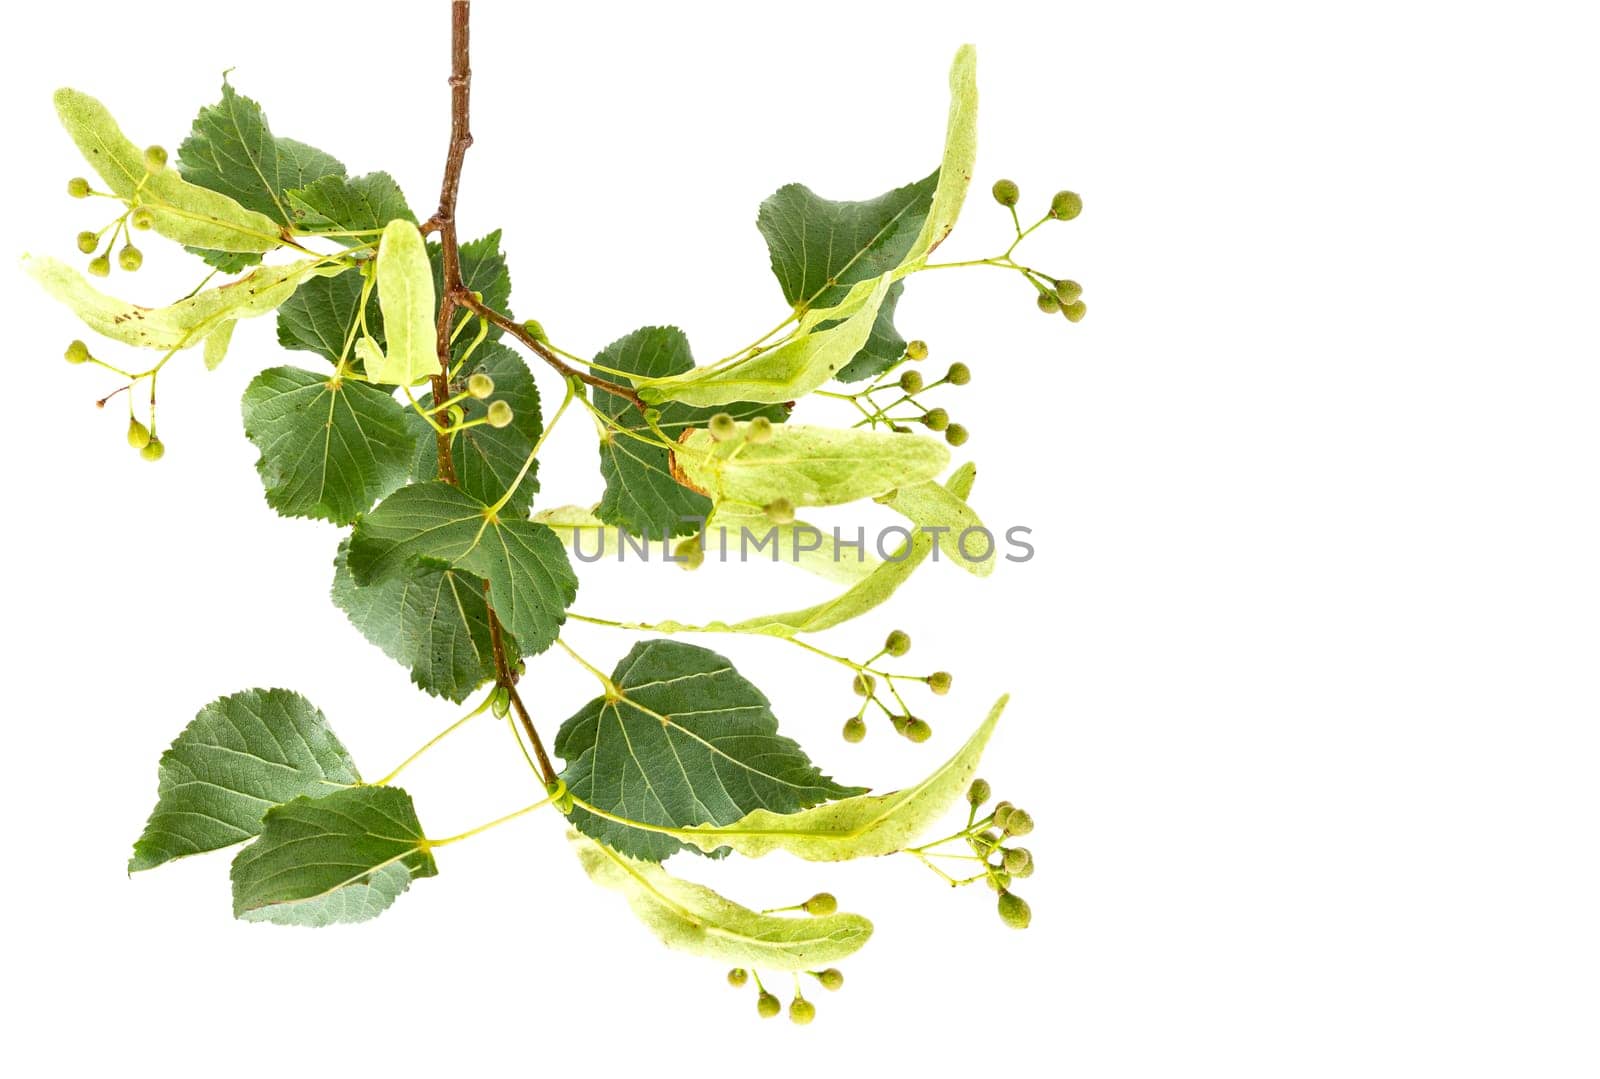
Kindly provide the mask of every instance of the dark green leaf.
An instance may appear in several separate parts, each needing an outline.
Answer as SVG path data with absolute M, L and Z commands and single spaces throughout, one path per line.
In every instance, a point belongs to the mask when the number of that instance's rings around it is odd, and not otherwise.
M 264 214 L 287 226 L 296 222 L 286 194 L 291 189 L 304 188 L 325 176 L 343 176 L 344 166 L 328 154 L 293 140 L 274 137 L 258 103 L 237 93 L 225 79 L 219 103 L 203 108 L 194 121 L 190 136 L 178 147 L 177 165 L 185 180 L 229 196 L 245 207 Z
M 649 640 L 636 645 L 610 676 L 618 695 L 597 697 L 562 725 L 553 749 L 568 762 L 563 775 L 574 795 L 602 810 L 633 821 L 671 827 L 710 823 L 731 824 L 758 807 L 781 813 L 796 812 L 828 799 L 864 793 L 865 788 L 846 788 L 823 775 L 796 743 L 777 733 L 778 723 L 764 694 L 736 672 L 729 660 L 707 649 L 669 640 Z M 627 826 L 576 808 L 570 818 L 578 829 L 628 855 L 658 861 L 686 845 L 672 837 Z
M 338 242 L 351 246 L 372 242 L 390 220 L 401 219 L 416 223 L 416 219 L 394 179 L 384 171 L 351 178 L 339 175 L 326 176 L 303 188 L 290 190 L 287 194 L 292 208 L 297 213 L 299 228 L 317 231 L 367 231 L 373 235 L 332 237 Z
M 434 876 L 438 872 L 408 793 L 396 787 L 354 787 L 316 798 L 300 797 L 267 811 L 260 836 L 236 856 L 231 869 L 234 915 L 240 919 L 313 926 L 367 920 L 384 911 L 414 878 Z
M 460 488 L 486 504 L 495 502 L 509 489 L 543 431 L 539 394 L 533 377 L 525 362 L 507 346 L 488 341 L 479 347 L 451 385 L 451 397 L 463 392 L 468 376 L 480 370 L 494 378 L 495 390 L 490 400 L 467 399 L 461 403 L 465 421 L 482 418 L 492 400 L 503 400 L 513 409 L 513 422 L 502 429 L 483 424 L 457 433 L 451 449 Z M 428 424 L 413 412 L 412 417 L 420 438 L 413 474 L 421 481 L 438 477 L 437 443 Z M 538 488 L 536 463 L 507 501 L 506 511 L 525 515 Z M 423 407 L 431 407 L 432 394 L 422 398 Z
M 691 518 L 705 519 L 712 507 L 709 499 L 672 479 L 666 449 L 609 429 L 600 440 L 601 473 L 605 483 L 604 496 L 596 512 L 600 519 L 635 534 L 655 538 L 694 533 L 699 526 Z M 627 371 L 639 379 L 664 377 L 693 369 L 694 362 L 686 336 L 676 327 L 644 327 L 610 344 L 597 356 L 595 373 L 607 379 L 618 380 L 615 371 Z M 661 405 L 659 427 L 673 439 L 686 428 L 705 424 L 713 414 L 725 411 L 742 420 L 763 416 L 780 423 L 788 414 L 784 405 L 760 405 L 741 402 L 709 408 L 697 408 L 674 402 Z M 623 428 L 648 436 L 650 432 L 639 412 L 628 400 L 598 389 L 594 393 L 596 406 Z
M 501 230 L 497 229 L 483 237 L 460 245 L 461 274 L 464 287 L 481 294 L 485 305 L 510 316 L 509 299 L 511 291 L 511 280 L 504 253 L 500 250 Z M 429 244 L 428 251 L 433 268 L 436 295 L 442 294 L 442 250 L 438 244 Z M 456 339 L 452 355 L 459 359 L 476 334 L 477 328 L 469 325 Z M 503 334 L 499 327 L 489 326 L 487 340 L 496 340 Z
M 837 303 L 852 284 L 877 277 L 898 267 L 914 244 L 927 217 L 940 174 L 937 170 L 924 179 L 865 202 L 826 201 L 801 184 L 786 185 L 762 203 L 757 224 L 768 244 L 772 267 L 790 304 L 800 310 Z
M 292 297 L 279 308 L 277 324 L 279 344 L 286 349 L 313 351 L 337 365 L 357 320 L 363 288 L 363 279 L 359 273 L 348 272 L 332 277 L 311 277 L 304 282 Z M 385 343 L 381 311 L 375 289 L 367 302 L 367 326 L 376 342 L 381 346 Z
M 320 518 L 340 524 L 348 523 L 406 480 L 415 451 L 417 433 L 406 417 L 407 409 L 382 390 L 367 384 L 291 367 L 264 370 L 247 388 L 243 401 L 245 433 L 262 453 L 257 463 L 269 504 L 284 515 Z
M 411 671 L 412 681 L 429 694 L 460 702 L 496 674 L 484 587 L 480 577 L 424 559 L 393 576 L 365 586 L 357 586 L 347 566 L 348 541 L 341 544 L 336 560 L 332 599 L 366 638 Z M 516 654 L 515 642 L 507 633 L 507 654 Z
M 515 637 L 523 654 L 537 654 L 552 645 L 577 591 L 577 582 L 559 538 L 549 527 L 524 519 L 489 515 L 487 506 L 454 486 L 438 481 L 408 485 L 390 496 L 357 523 L 349 547 L 349 567 L 356 582 L 363 586 L 398 575 L 419 559 L 433 559 L 480 576 L 490 583 L 490 600 L 501 621 Z
M 361 782 L 354 764 L 318 709 L 298 694 L 279 689 L 255 690 L 220 698 L 204 707 L 160 759 L 158 802 L 133 850 L 129 872 L 152 868 L 174 858 L 219 849 L 260 834 L 262 815 L 272 806 L 299 796 L 325 794 L 337 787 Z

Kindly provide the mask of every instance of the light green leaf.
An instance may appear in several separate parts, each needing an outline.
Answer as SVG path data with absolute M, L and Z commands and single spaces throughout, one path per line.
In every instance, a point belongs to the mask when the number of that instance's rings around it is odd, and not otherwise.
M 344 266 L 330 266 L 315 258 L 282 265 L 261 267 L 242 278 L 220 287 L 203 291 L 164 308 L 146 308 L 99 293 L 78 271 L 54 258 L 24 256 L 24 267 L 52 297 L 66 305 L 92 330 L 114 340 L 164 351 L 192 347 L 225 322 L 267 313 L 286 301 L 309 275 L 342 273 Z
M 257 466 L 270 505 L 283 515 L 318 518 L 345 525 L 406 481 L 415 452 L 418 434 L 407 417 L 408 410 L 382 389 L 357 381 L 291 367 L 276 367 L 263 371 L 249 384 L 243 398 L 244 432 L 261 453 Z
M 397 574 L 420 558 L 434 559 L 485 578 L 489 583 L 491 604 L 526 656 L 542 652 L 553 643 L 577 590 L 577 581 L 560 541 L 549 528 L 528 520 L 491 515 L 484 504 L 451 485 L 438 481 L 408 485 L 391 495 L 355 525 L 349 551 L 349 565 L 356 583 L 364 586 Z
M 225 359 L 237 320 L 229 319 L 221 323 L 205 337 L 203 349 L 203 358 L 207 370 L 215 370 Z
M 777 733 L 778 723 L 765 696 L 718 653 L 679 641 L 653 640 L 638 643 L 618 665 L 610 678 L 615 690 L 588 703 L 561 726 L 552 748 L 568 763 L 562 775 L 574 795 L 602 813 L 652 825 L 680 826 L 703 823 L 731 823 L 758 806 L 791 812 L 825 800 L 864 792 L 862 788 L 846 788 L 824 775 L 795 742 Z M 631 827 L 579 807 L 569 815 L 576 828 L 631 856 L 659 861 L 683 845 L 669 837 Z
M 926 482 L 899 488 L 887 504 L 918 525 L 935 531 L 939 550 L 945 558 L 978 577 L 989 577 L 996 563 L 997 546 L 980 519 L 963 498 L 939 483 Z
M 287 191 L 287 198 L 298 217 L 298 228 L 309 231 L 367 232 L 371 235 L 331 237 L 337 242 L 350 246 L 368 243 L 393 220 L 404 220 L 416 224 L 416 219 L 395 180 L 384 171 L 351 178 L 340 175 L 326 176 L 304 187 Z
M 773 429 L 770 442 L 755 445 L 739 438 L 718 443 L 707 429 L 695 429 L 674 453 L 677 467 L 690 485 L 718 501 L 734 501 L 760 507 L 783 497 L 795 505 L 824 506 L 848 503 L 933 479 L 948 464 L 949 452 L 942 442 L 920 435 L 790 424 Z
M 568 549 L 581 542 L 585 556 L 603 552 L 614 558 L 622 540 L 623 530 L 606 524 L 596 514 L 593 509 L 570 505 L 539 510 L 532 515 L 533 520 L 550 528 Z
M 602 434 L 599 448 L 605 492 L 596 514 L 604 521 L 624 528 L 632 534 L 655 538 L 692 534 L 699 524 L 686 518 L 706 519 L 712 504 L 703 494 L 683 486 L 671 474 L 668 449 L 643 441 L 652 435 L 638 409 L 628 400 L 598 389 L 594 391 L 595 406 L 631 435 L 608 428 Z M 597 375 L 634 384 L 691 370 L 694 364 L 687 337 L 676 327 L 651 326 L 637 330 L 608 345 L 595 359 Z M 778 424 L 788 416 L 784 406 L 736 402 L 723 407 L 702 409 L 671 401 L 661 407 L 657 426 L 671 440 L 690 427 L 706 423 L 716 412 L 727 411 L 737 419 L 750 419 L 760 415 Z
M 722 897 L 704 886 L 676 878 L 655 864 L 628 858 L 573 831 L 568 835 L 582 866 L 595 883 L 623 894 L 636 916 L 668 947 L 734 964 L 770 970 L 797 971 L 817 969 L 852 955 L 866 943 L 872 932 L 871 922 L 858 914 L 840 913 L 817 917 L 763 915 Z
M 364 358 L 368 378 L 375 382 L 410 386 L 440 372 L 435 325 L 435 289 L 425 243 L 415 223 L 397 219 L 385 227 L 376 258 L 377 291 L 385 325 L 386 350 Z
M 325 177 L 343 177 L 346 168 L 329 154 L 293 140 L 274 137 L 259 103 L 236 92 L 225 78 L 219 103 L 202 108 L 193 122 L 191 133 L 178 148 L 177 165 L 187 181 L 235 199 L 240 205 L 274 219 L 280 225 L 295 225 L 295 218 L 286 193 L 309 185 Z
M 95 98 L 65 87 L 55 93 L 55 105 L 61 121 L 84 156 L 114 194 L 150 209 L 156 232 L 185 245 L 225 252 L 263 253 L 278 247 L 281 239 L 280 224 L 264 214 L 250 210 L 228 196 L 184 180 L 176 170 L 169 167 L 151 175 L 144 166 L 143 149 L 126 138 L 107 109 Z
M 220 698 L 204 707 L 160 758 L 158 801 L 140 838 L 135 842 L 128 872 L 150 869 L 175 858 L 222 848 L 258 835 L 266 809 L 301 795 L 325 794 L 338 787 L 361 782 L 356 767 L 318 709 L 298 694 L 279 689 L 246 691 Z
M 698 407 L 720 406 L 737 400 L 768 404 L 792 401 L 823 385 L 856 356 L 872 336 L 878 313 L 892 285 L 885 276 L 867 284 L 863 293 L 828 311 L 816 309 L 803 316 L 795 335 L 755 355 L 724 364 L 698 368 L 683 374 L 638 382 L 637 388 L 644 401 L 658 405 L 672 401 Z
M 872 572 L 879 561 L 865 550 L 843 542 L 844 537 L 799 520 L 783 525 L 773 525 L 762 508 L 728 500 L 718 505 L 706 524 L 707 548 L 724 547 L 729 551 L 789 564 L 835 583 L 852 585 Z
M 488 504 L 498 501 L 511 487 L 543 432 L 539 393 L 532 374 L 521 357 L 503 344 L 485 341 L 473 355 L 472 360 L 451 383 L 450 397 L 464 392 L 468 378 L 478 370 L 492 377 L 496 388 L 490 400 L 468 398 L 460 403 L 464 421 L 474 421 L 484 417 L 491 401 L 504 401 L 513 411 L 512 423 L 500 429 L 484 423 L 456 433 L 450 448 L 460 489 Z M 413 411 L 410 417 L 420 436 L 412 474 L 421 481 L 438 477 L 438 447 L 428 424 Z M 537 460 L 507 501 L 505 511 L 515 514 L 526 513 L 538 488 Z M 425 409 L 433 405 L 431 392 L 420 400 Z
M 484 581 L 475 575 L 425 560 L 409 565 L 403 572 L 366 586 L 357 586 L 347 566 L 348 539 L 339 547 L 331 598 L 367 639 L 409 670 L 413 682 L 425 692 L 459 703 L 496 674 Z M 508 654 L 516 654 L 515 639 L 507 632 L 504 643 Z
M 317 926 L 370 919 L 385 910 L 414 878 L 435 876 L 437 868 L 408 793 L 395 787 L 354 787 L 315 798 L 301 796 L 267 811 L 259 837 L 236 856 L 231 869 L 234 916 L 246 920 Z
M 934 825 L 963 794 L 975 774 L 982 753 L 1009 698 L 1003 695 L 964 746 L 930 775 L 912 787 L 882 795 L 863 795 L 827 803 L 798 813 L 782 814 L 759 808 L 730 826 L 698 826 L 674 830 L 672 834 L 710 852 L 725 846 L 746 857 L 759 857 L 778 849 L 809 861 L 836 861 L 889 854 L 902 849 Z

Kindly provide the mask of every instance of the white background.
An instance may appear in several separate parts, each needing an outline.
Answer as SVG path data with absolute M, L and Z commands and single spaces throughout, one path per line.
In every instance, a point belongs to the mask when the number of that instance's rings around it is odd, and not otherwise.
M 373 924 L 316 932 L 232 922 L 224 853 L 127 879 L 122 865 L 154 797 L 158 753 L 206 700 L 254 684 L 291 686 L 321 705 L 368 774 L 379 774 L 456 714 L 423 696 L 325 600 L 335 529 L 276 517 L 264 505 L 236 405 L 253 372 L 281 361 L 270 317 L 242 325 L 222 370 L 180 360 L 162 382 L 166 460 L 152 467 L 124 446 L 121 410 L 90 407 L 114 381 L 58 359 L 77 329 L 13 268 L 4 288 L 8 365 L 5 875 L 6 1059 L 16 1074 L 276 1075 L 307 1072 L 858 1074 L 913 1067 L 1105 1076 L 1592 1075 L 1600 1068 L 1596 865 L 1597 399 L 1593 31 L 1570 5 L 896 3 L 803 11 L 792 5 L 479 4 L 475 16 L 474 133 L 461 200 L 465 236 L 504 226 L 518 315 L 541 317 L 558 343 L 584 354 L 648 322 L 683 325 L 704 360 L 752 337 L 783 313 L 753 218 L 760 198 L 791 179 L 836 198 L 867 197 L 928 172 L 943 134 L 945 64 L 962 40 L 980 45 L 981 151 L 974 197 L 947 253 L 976 257 L 1005 246 L 1006 218 L 983 192 L 1008 174 L 1036 212 L 1058 186 L 1085 194 L 1081 219 L 1040 230 L 1028 260 L 1085 283 L 1088 320 L 1039 317 L 1020 281 L 988 269 L 912 281 L 899 324 L 975 374 L 946 404 L 973 432 L 977 506 L 991 523 L 1032 525 L 1039 557 L 977 583 L 949 566 L 925 566 L 893 606 L 820 641 L 859 656 L 897 624 L 917 640 L 907 666 L 954 670 L 956 691 L 926 705 L 937 736 L 920 748 L 879 731 L 857 748 L 835 733 L 853 703 L 842 671 L 777 642 L 713 640 L 772 696 L 785 727 L 838 777 L 888 787 L 913 779 L 955 747 L 1001 690 L 1015 697 L 982 771 L 1038 820 L 1031 931 L 1006 931 L 986 890 L 947 891 L 915 863 L 677 865 L 755 906 L 793 902 L 824 886 L 879 925 L 809 1029 L 760 1020 L 715 964 L 665 951 L 572 861 L 555 817 L 537 816 L 440 853 L 440 868 Z M 74 232 L 102 223 L 62 187 L 84 168 L 54 121 L 48 93 L 68 83 L 108 99 L 134 139 L 175 147 L 227 68 L 282 133 L 329 149 L 356 171 L 390 169 L 423 213 L 435 197 L 447 126 L 444 4 L 100 4 L 81 0 L 11 10 L 5 82 L 7 245 L 72 258 Z M 588 568 L 578 609 L 609 616 L 733 616 L 810 600 L 827 586 L 777 568 Z M 536 796 L 504 728 L 486 720 L 440 748 L 405 777 L 431 833 L 459 831 Z M 597 498 L 592 436 L 573 421 L 551 442 L 542 506 Z M 589 677 L 555 653 L 533 662 L 527 685 L 547 734 L 594 691 Z M 151 236 L 144 271 L 111 287 L 152 304 L 194 284 L 193 263 Z M 575 646 L 608 667 L 630 639 L 577 627 Z

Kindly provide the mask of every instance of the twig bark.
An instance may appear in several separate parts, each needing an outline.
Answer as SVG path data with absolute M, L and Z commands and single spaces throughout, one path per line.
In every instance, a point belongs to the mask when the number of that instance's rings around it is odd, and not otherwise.
M 449 399 L 449 372 L 452 360 L 451 330 L 457 308 L 465 307 L 535 344 L 525 330 L 502 314 L 483 306 L 463 285 L 455 214 L 465 156 L 473 140 L 470 129 L 470 0 L 453 0 L 451 7 L 451 131 L 438 209 L 421 227 L 424 235 L 437 230 L 442 248 L 442 285 L 436 331 L 440 372 L 431 378 L 434 401 Z M 534 750 L 545 784 L 554 785 L 557 776 L 535 727 L 516 690 L 516 677 L 504 648 L 504 633 L 498 616 L 490 604 L 488 614 L 497 684 L 505 688 Z M 451 437 L 447 428 L 436 435 L 439 477 L 450 484 L 457 484 L 451 448 Z M 545 349 L 534 349 L 566 375 L 578 374 Z M 448 415 L 441 415 L 441 423 L 448 424 Z M 622 390 L 637 403 L 637 396 Z

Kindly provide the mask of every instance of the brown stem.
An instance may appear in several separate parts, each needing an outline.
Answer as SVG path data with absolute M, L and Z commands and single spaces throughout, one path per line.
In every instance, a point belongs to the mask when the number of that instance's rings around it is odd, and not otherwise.
M 452 360 L 451 332 L 456 310 L 463 306 L 529 341 L 526 331 L 499 313 L 482 306 L 463 285 L 455 213 L 466 152 L 473 142 L 470 130 L 470 0 L 453 0 L 451 11 L 451 131 L 438 209 L 420 228 L 424 235 L 438 231 L 442 250 L 442 291 L 436 327 L 436 349 L 441 371 L 431 378 L 434 401 L 443 402 L 449 398 L 449 372 Z M 554 785 L 557 777 L 534 724 L 515 687 L 516 678 L 505 651 L 503 628 L 496 612 L 489 605 L 488 618 L 498 685 L 505 688 L 533 747 L 545 784 Z M 438 473 L 445 482 L 457 484 L 448 430 L 437 434 Z M 534 349 L 568 373 L 576 374 L 546 349 Z M 608 388 L 638 402 L 636 394 L 608 384 Z M 441 424 L 448 425 L 448 415 L 442 415 Z
M 625 399 L 642 411 L 646 406 L 635 390 L 599 377 L 591 373 L 567 364 L 524 326 L 500 312 L 486 306 L 468 291 L 463 289 L 461 294 L 453 298 L 455 303 L 472 311 L 492 324 L 513 335 L 530 350 L 543 359 L 566 378 L 576 378 L 585 383 Z

